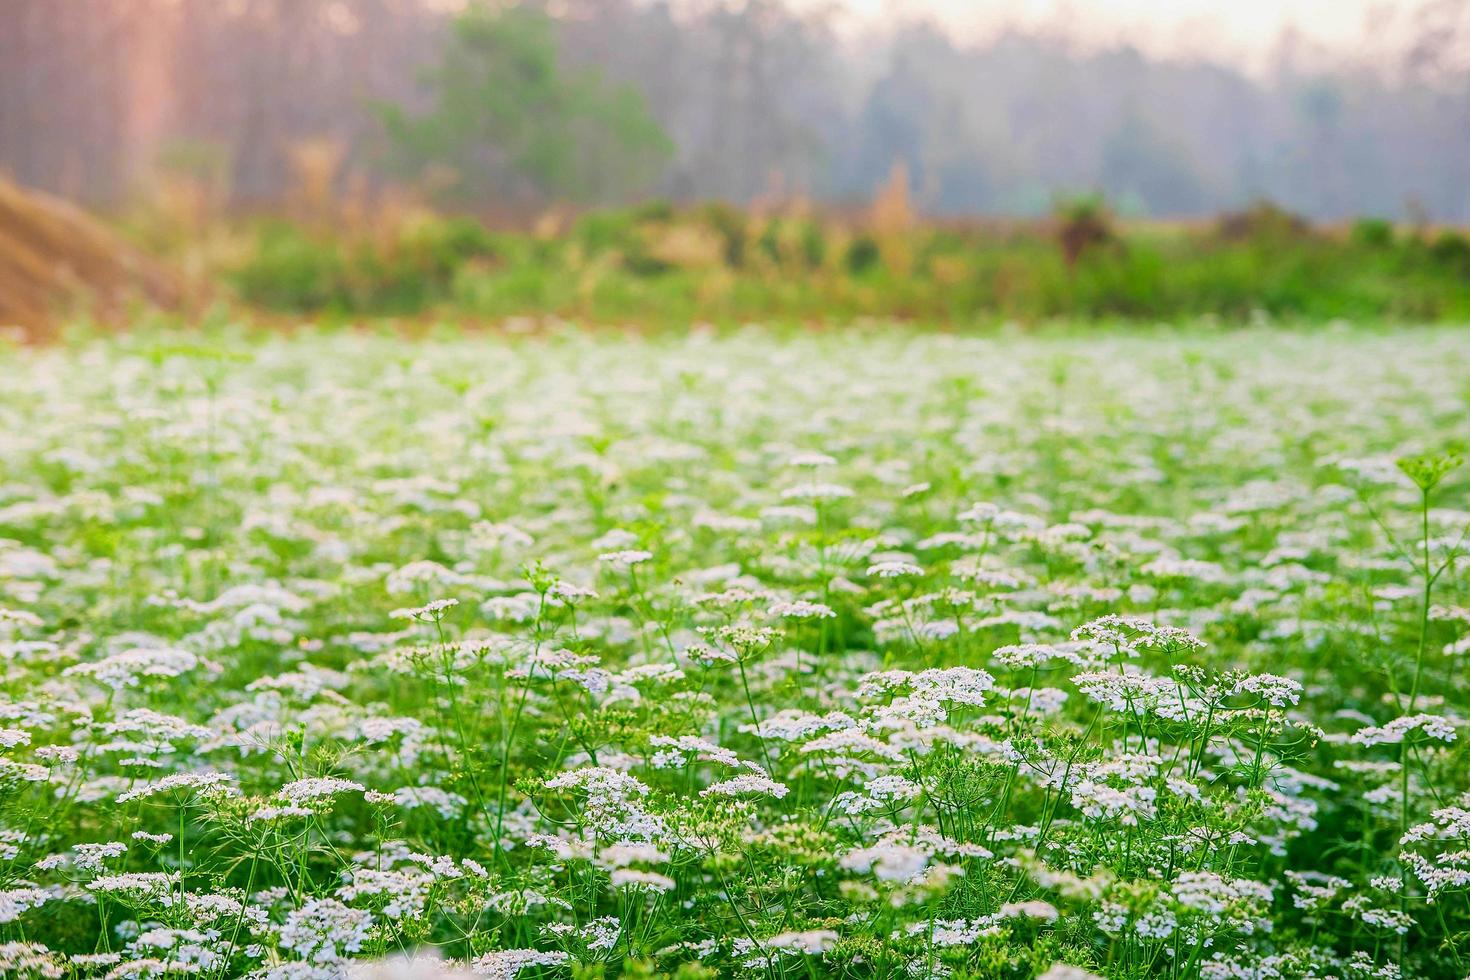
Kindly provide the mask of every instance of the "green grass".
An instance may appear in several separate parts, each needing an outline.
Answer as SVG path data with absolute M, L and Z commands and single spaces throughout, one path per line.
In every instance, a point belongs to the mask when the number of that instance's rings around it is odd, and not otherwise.
M 276 221 L 249 226 L 218 271 L 246 301 L 268 309 L 299 314 L 453 316 L 493 320 L 516 316 L 549 316 L 662 326 L 777 319 L 837 323 L 870 316 L 958 324 L 1003 320 L 1218 317 L 1237 319 L 1264 313 L 1275 318 L 1446 321 L 1470 318 L 1470 243 L 1456 233 L 1416 234 L 1365 221 L 1346 234 L 1297 228 L 1270 210 L 1241 227 L 1199 228 L 1124 225 L 1069 265 L 1048 226 L 946 228 L 923 225 L 883 234 L 810 219 L 752 217 L 729 209 L 649 209 L 591 214 L 552 237 L 486 231 L 468 220 L 426 218 L 375 227 L 369 237 L 327 234 Z

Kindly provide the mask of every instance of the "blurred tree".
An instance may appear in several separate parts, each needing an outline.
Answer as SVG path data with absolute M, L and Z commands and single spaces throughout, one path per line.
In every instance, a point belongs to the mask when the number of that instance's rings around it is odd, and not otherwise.
M 761 203 L 775 184 L 794 194 L 850 203 L 871 197 L 898 161 L 908 168 L 916 208 L 934 214 L 1000 213 L 1042 215 L 1058 189 L 1095 187 L 1156 214 L 1201 215 L 1267 197 L 1315 219 L 1402 214 L 1410 197 L 1436 222 L 1470 222 L 1470 0 L 1407 0 L 1374 32 L 1400 38 L 1376 60 L 1319 50 L 1288 33 L 1261 72 L 1202 58 L 1149 56 L 1126 46 L 1071 45 L 1065 24 L 972 42 L 899 18 L 869 34 L 843 35 L 823 0 L 496 0 L 494 6 L 551 15 L 537 27 L 455 27 L 457 0 L 0 0 L 0 170 L 28 184 L 111 206 L 178 176 L 174 148 L 204 147 L 217 162 L 209 195 L 236 207 L 275 209 L 299 189 L 301 154 L 329 143 L 342 148 L 331 192 L 368 197 L 407 169 L 453 169 L 460 201 L 520 209 L 552 195 L 612 203 L 646 190 L 676 199 Z M 384 141 L 380 105 L 391 105 L 404 140 Z
M 1199 180 L 1187 152 L 1170 140 L 1138 112 L 1131 110 L 1126 112 L 1117 126 L 1102 143 L 1100 180 L 1107 193 L 1122 200 L 1135 200 L 1150 214 L 1174 215 L 1188 212 L 1203 195 Z
M 418 116 L 397 105 L 383 106 L 383 116 L 398 161 L 419 176 L 438 171 L 449 178 L 441 190 L 459 203 L 485 202 L 508 194 L 514 203 L 532 203 L 550 198 L 589 202 L 615 200 L 651 182 L 673 150 L 670 142 L 633 86 L 609 84 L 595 69 L 567 73 L 559 66 L 555 25 L 546 15 L 520 6 L 499 11 L 476 6 L 456 18 L 440 63 L 425 78 L 433 94 L 433 108 Z

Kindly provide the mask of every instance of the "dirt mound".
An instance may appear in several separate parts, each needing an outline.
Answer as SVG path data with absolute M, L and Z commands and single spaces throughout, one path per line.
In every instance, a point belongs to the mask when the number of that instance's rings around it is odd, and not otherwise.
M 66 314 L 86 310 L 103 319 L 120 319 L 132 306 L 141 303 L 174 309 L 183 301 L 182 283 L 170 271 L 81 210 L 55 197 L 27 190 L 0 177 L 0 327 L 19 327 L 29 337 L 47 336 Z

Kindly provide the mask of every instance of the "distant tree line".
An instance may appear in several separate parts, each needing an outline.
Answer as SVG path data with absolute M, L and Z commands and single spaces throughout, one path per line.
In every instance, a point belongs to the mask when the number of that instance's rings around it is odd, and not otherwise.
M 856 45 L 840 42 L 823 15 L 793 13 L 779 0 L 698 0 L 673 7 L 659 0 L 560 0 L 546 17 L 538 0 L 477 6 L 443 0 L 0 0 L 0 170 L 28 184 L 104 205 L 125 201 L 164 174 L 187 173 L 242 207 L 278 203 L 302 180 L 303 146 L 333 146 L 331 180 L 381 184 L 412 179 L 448 202 L 479 209 L 543 207 L 550 202 L 615 203 L 649 196 L 750 202 L 798 194 L 833 202 L 867 200 L 901 165 L 917 207 L 936 214 L 1033 214 L 1048 210 L 1059 193 L 1100 192 L 1124 213 L 1185 216 L 1214 212 L 1266 197 L 1313 218 L 1372 215 L 1470 222 L 1470 73 L 1446 53 L 1463 48 L 1457 0 L 1434 0 L 1436 13 L 1397 66 L 1309 68 L 1284 44 L 1272 70 L 1261 78 L 1209 62 L 1151 59 L 1129 48 L 1085 52 L 1055 37 L 1014 34 L 966 46 L 935 29 L 911 25 Z

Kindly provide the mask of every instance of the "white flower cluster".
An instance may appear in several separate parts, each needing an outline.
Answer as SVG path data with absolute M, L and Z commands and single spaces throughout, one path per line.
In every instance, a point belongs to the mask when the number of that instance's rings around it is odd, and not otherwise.
M 649 976 L 1302 980 L 1463 976 L 1470 933 L 1470 772 L 1459 735 L 1470 708 L 1466 475 L 1448 454 L 1393 460 L 1458 438 L 1469 361 L 1463 331 L 1327 331 L 969 336 L 961 332 L 716 330 L 632 339 L 562 330 L 419 339 L 303 331 L 250 338 L 203 329 L 183 345 L 150 332 L 11 351 L 0 432 L 0 977 L 22 980 L 435 980 Z M 1327 466 L 1301 452 L 1314 444 L 1344 451 Z

